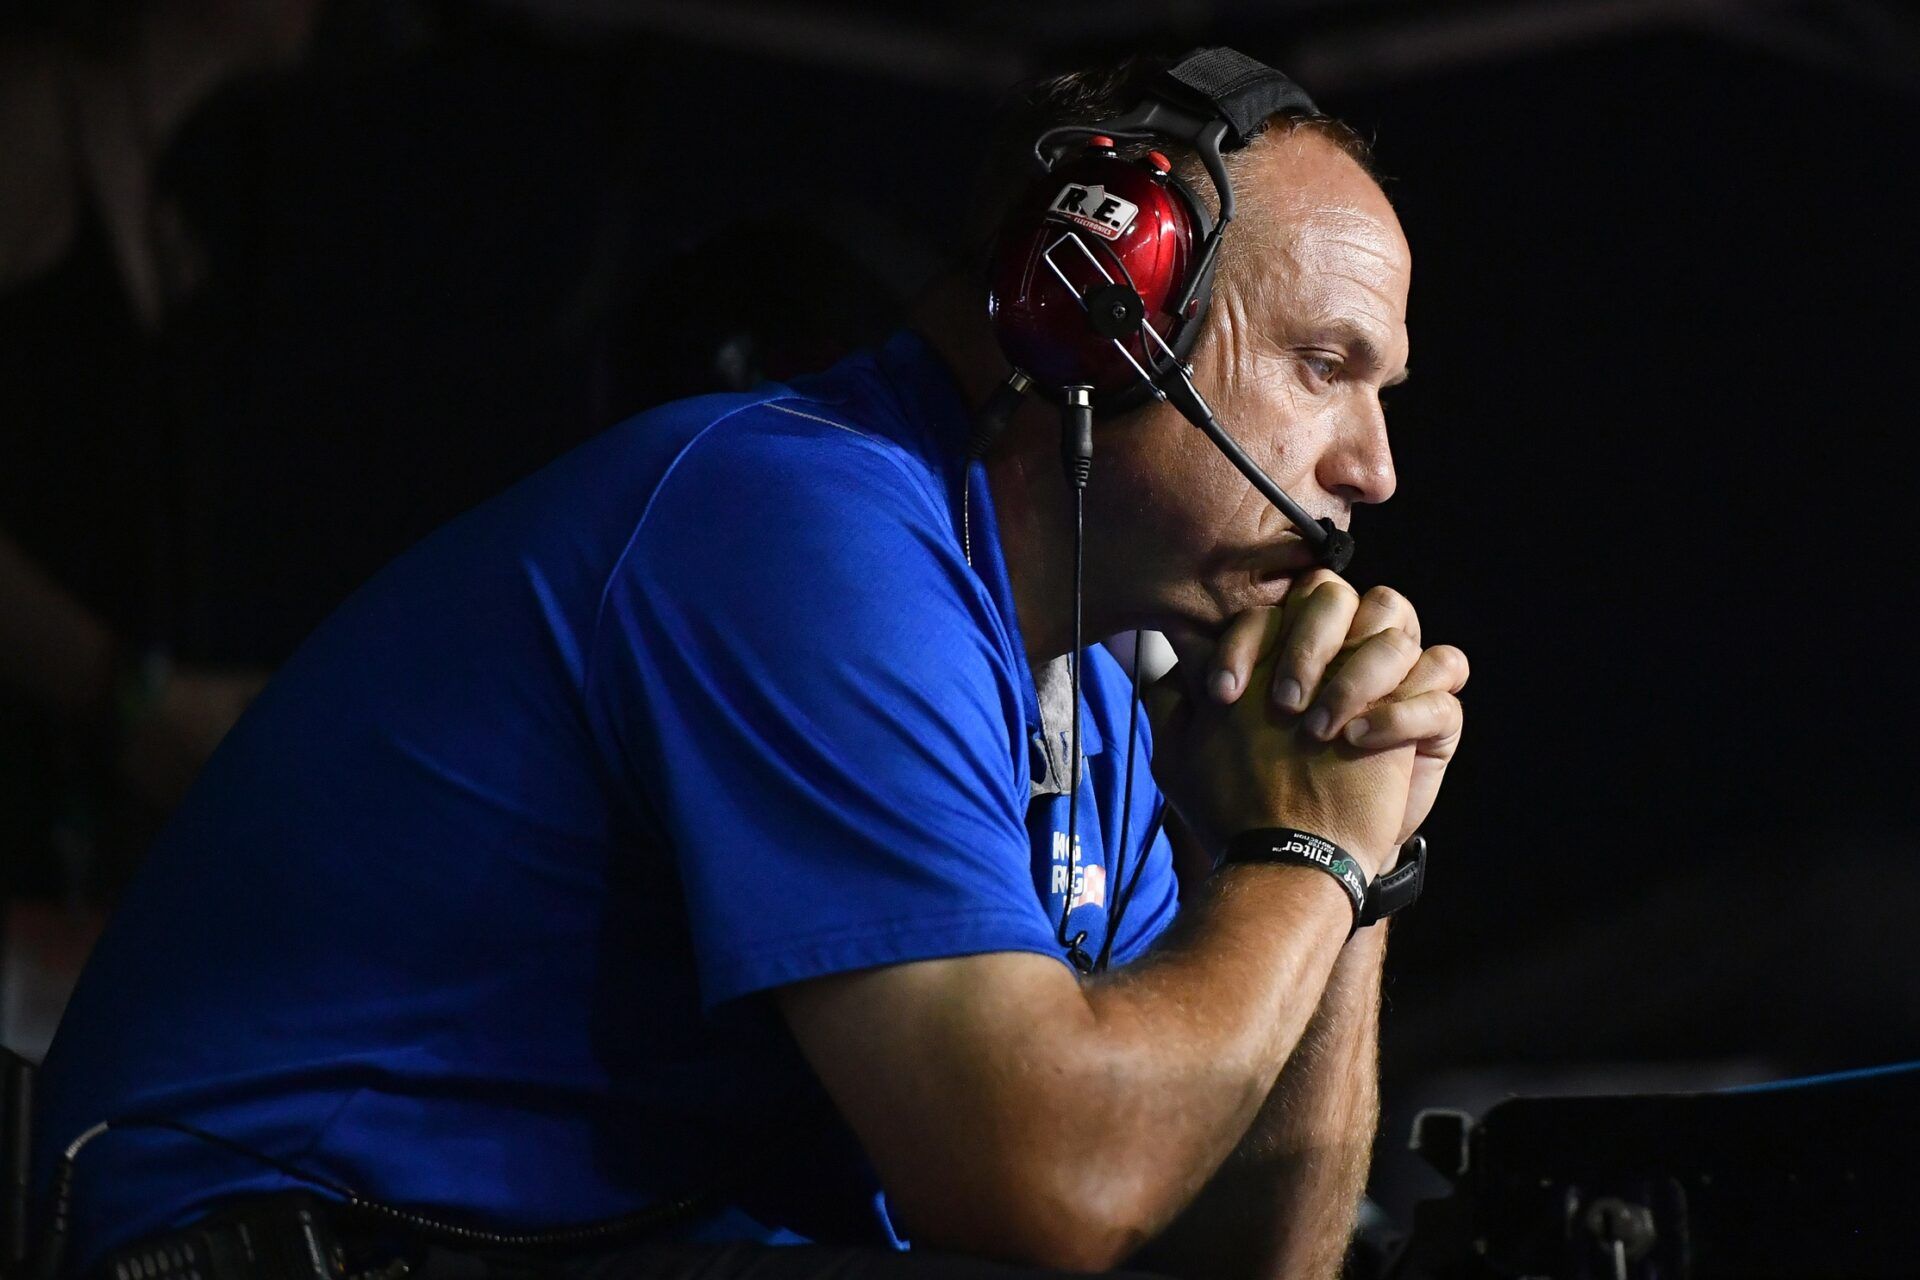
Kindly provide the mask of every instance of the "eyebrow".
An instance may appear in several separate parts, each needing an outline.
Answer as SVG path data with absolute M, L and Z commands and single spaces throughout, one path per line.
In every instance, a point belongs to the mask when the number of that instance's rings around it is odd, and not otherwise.
M 1357 360 L 1374 368 L 1380 368 L 1384 363 L 1382 353 L 1367 335 L 1351 324 L 1341 321 L 1335 321 L 1323 327 L 1326 336 L 1343 344 L 1351 351 Z M 1383 388 L 1399 385 L 1407 381 L 1411 370 L 1405 367 L 1381 384 Z

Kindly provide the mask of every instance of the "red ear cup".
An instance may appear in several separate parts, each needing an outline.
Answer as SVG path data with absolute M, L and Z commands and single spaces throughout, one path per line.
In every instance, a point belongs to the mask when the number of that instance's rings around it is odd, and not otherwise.
M 1116 340 L 1142 368 L 1165 364 L 1165 352 L 1134 330 L 1130 317 L 1139 314 L 1174 348 L 1184 324 L 1169 311 L 1197 257 L 1204 232 L 1197 207 L 1173 179 L 1148 162 L 1123 159 L 1106 149 L 1097 149 L 1052 169 L 1032 187 L 1004 226 L 995 248 L 990 284 L 989 315 L 1006 358 L 1050 391 L 1079 384 L 1093 387 L 1097 404 L 1142 388 L 1140 373 L 1115 347 Z M 1090 315 L 1086 300 L 1095 290 L 1098 315 Z M 1129 290 L 1140 302 L 1123 317 Z

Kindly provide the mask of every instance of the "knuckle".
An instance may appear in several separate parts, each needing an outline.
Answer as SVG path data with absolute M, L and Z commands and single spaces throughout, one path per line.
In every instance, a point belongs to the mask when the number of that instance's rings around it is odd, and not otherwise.
M 1400 656 L 1416 660 L 1421 651 L 1418 641 L 1409 631 L 1402 627 L 1388 627 L 1371 639 L 1391 649 Z
M 1441 692 L 1430 703 L 1430 715 L 1436 736 L 1451 736 L 1458 733 L 1464 721 L 1464 709 L 1459 700 L 1449 693 Z
M 1328 677 L 1322 684 L 1315 702 L 1330 709 L 1344 710 L 1359 701 L 1353 679 L 1343 672 Z
M 1322 663 L 1337 652 L 1345 636 L 1345 628 L 1337 617 L 1323 615 L 1305 619 L 1289 633 L 1283 651 L 1290 656 Z
M 1325 584 L 1343 582 L 1339 575 L 1327 568 L 1315 568 L 1308 572 L 1299 582 L 1303 595 L 1310 594 Z
M 1411 602 L 1404 594 L 1389 586 L 1377 585 L 1368 590 L 1362 598 L 1362 606 L 1378 618 L 1394 620 L 1395 624 L 1412 634 L 1417 641 L 1421 636 L 1421 626 L 1418 614 Z
M 1335 611 L 1351 611 L 1358 599 L 1355 589 L 1342 579 L 1329 574 L 1325 576 L 1317 576 L 1307 581 L 1304 592 L 1297 587 L 1295 593 L 1299 597 L 1300 611 L 1307 616 L 1323 615 Z
M 1438 645 L 1429 652 L 1433 652 L 1443 671 L 1453 676 L 1457 683 L 1464 684 L 1470 672 L 1469 660 L 1463 650 L 1451 645 Z
M 1326 659 L 1314 637 L 1297 634 L 1289 638 L 1281 652 L 1281 660 L 1287 670 L 1300 674 L 1316 671 L 1325 666 Z
M 1408 613 L 1412 612 L 1410 603 L 1403 594 L 1393 588 L 1383 585 L 1377 585 L 1368 589 L 1363 598 L 1366 603 L 1389 613 Z
M 1407 722 L 1408 702 L 1384 701 L 1366 709 L 1365 716 L 1369 723 L 1371 733 L 1402 736 Z

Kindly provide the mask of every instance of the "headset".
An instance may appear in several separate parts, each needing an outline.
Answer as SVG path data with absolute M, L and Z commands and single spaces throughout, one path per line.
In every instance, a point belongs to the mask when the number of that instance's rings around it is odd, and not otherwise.
M 1029 394 L 1057 404 L 1061 411 L 1063 468 L 1075 495 L 1068 854 L 1070 869 L 1078 857 L 1079 721 L 1085 488 L 1091 475 L 1094 418 L 1124 413 L 1153 400 L 1168 403 L 1199 430 L 1295 528 L 1323 566 L 1343 573 L 1355 553 L 1353 538 L 1327 518 L 1314 519 L 1247 455 L 1194 386 L 1188 358 L 1204 326 L 1224 232 L 1234 217 L 1234 194 L 1222 153 L 1244 148 L 1276 114 L 1321 115 L 1309 95 L 1287 76 L 1228 47 L 1193 50 L 1150 80 L 1142 100 L 1122 114 L 1097 123 L 1050 126 L 1035 139 L 1032 154 L 1042 173 L 1006 218 L 995 241 L 989 272 L 988 318 L 1012 371 L 978 411 L 970 444 L 972 457 L 983 457 Z M 1082 975 L 1104 969 L 1145 859 L 1124 879 L 1139 701 L 1139 649 L 1136 645 L 1121 829 L 1105 945 L 1096 959 L 1084 951 L 1085 931 L 1069 937 L 1072 874 L 1056 933 L 1066 957 Z M 1181 143 L 1196 152 L 1216 192 L 1218 216 L 1214 218 L 1160 150 L 1125 157 L 1120 144 L 1159 140 Z
M 1154 78 L 1138 106 L 1101 123 L 1049 127 L 1032 144 L 1042 175 L 1000 228 L 990 272 L 989 319 L 1013 371 L 980 412 L 973 440 L 976 454 L 984 453 L 1028 394 L 1037 394 L 1062 406 L 1069 481 L 1082 488 L 1090 471 L 1091 443 L 1080 440 L 1094 417 L 1122 413 L 1152 399 L 1170 403 L 1202 432 L 1295 527 L 1323 565 L 1341 573 L 1355 551 L 1350 534 L 1306 512 L 1242 450 L 1194 386 L 1187 359 L 1203 328 L 1224 233 L 1234 217 L 1234 194 L 1222 154 L 1245 147 L 1274 114 L 1320 115 L 1310 96 L 1285 75 L 1227 47 L 1193 51 Z M 1158 150 L 1134 160 L 1121 155 L 1118 144 L 1158 139 L 1184 144 L 1196 151 L 1216 191 L 1219 215 L 1214 219 Z

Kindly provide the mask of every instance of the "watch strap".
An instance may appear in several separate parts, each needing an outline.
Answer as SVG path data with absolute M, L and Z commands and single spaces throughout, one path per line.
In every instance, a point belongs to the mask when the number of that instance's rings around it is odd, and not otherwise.
M 1427 850 L 1427 839 L 1417 832 L 1401 847 L 1399 863 L 1393 871 L 1375 879 L 1370 886 L 1360 913 L 1357 927 L 1365 927 L 1416 903 L 1423 889 Z

